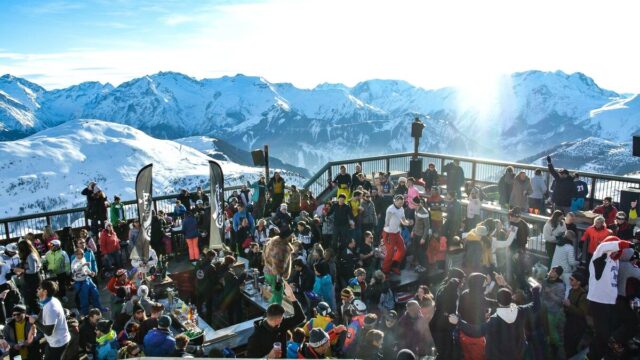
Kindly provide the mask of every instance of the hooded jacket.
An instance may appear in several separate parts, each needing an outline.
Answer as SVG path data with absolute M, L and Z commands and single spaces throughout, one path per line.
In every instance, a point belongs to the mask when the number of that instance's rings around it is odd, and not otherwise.
M 485 322 L 485 315 L 489 309 L 494 310 L 497 306 L 496 300 L 486 299 L 484 292 L 484 282 L 486 278 L 482 273 L 471 273 L 468 278 L 468 289 L 464 290 L 460 296 L 458 310 L 461 319 L 472 325 L 479 325 Z
M 543 175 L 535 175 L 531 178 L 531 182 L 532 192 L 530 196 L 530 197 L 536 199 L 543 199 L 545 194 L 547 191 L 547 183 Z
M 175 349 L 175 340 L 171 333 L 168 329 L 157 328 L 151 330 L 144 338 L 144 351 L 147 357 L 169 357 Z
M 119 347 L 115 331 L 111 330 L 108 334 L 104 334 L 104 335 L 96 339 L 96 354 L 98 360 L 116 360 Z
M 538 311 L 540 304 L 540 296 L 538 288 L 534 288 L 533 295 L 533 303 L 518 306 L 512 303 L 509 307 L 501 307 L 497 309 L 495 314 L 491 316 L 487 322 L 478 326 L 471 325 L 464 321 L 460 321 L 461 329 L 466 333 L 471 334 L 475 337 L 485 336 L 486 340 L 485 353 L 486 359 L 497 360 L 520 360 L 524 358 L 526 348 L 525 323 L 526 319 Z
M 360 218 L 361 224 L 366 225 L 373 225 L 377 223 L 377 215 L 374 203 L 370 200 L 362 200 L 359 205 L 364 209 L 360 213 Z
M 426 208 L 422 207 L 418 207 L 415 212 L 415 223 L 413 229 L 414 235 L 419 237 L 422 239 L 427 240 L 429 236 L 430 224 L 430 213 Z
M 520 174 L 523 174 L 525 172 L 521 172 L 513 179 L 513 188 L 510 195 L 510 199 L 509 204 L 513 207 L 519 207 L 522 209 L 528 208 L 528 197 L 532 192 L 531 181 L 529 177 L 525 175 L 524 181 L 520 179 Z
M 249 338 L 247 344 L 247 357 L 252 358 L 263 358 L 272 350 L 274 341 L 283 344 L 287 344 L 287 331 L 292 331 L 298 326 L 305 321 L 306 318 L 299 302 L 296 301 L 292 303 L 294 310 L 293 316 L 287 317 L 285 316 L 278 328 L 273 328 L 267 324 L 266 318 L 254 321 L 254 332 Z
M 572 177 L 568 176 L 561 178 L 559 174 L 550 162 L 548 165 L 548 170 L 555 180 L 554 191 L 553 190 L 552 201 L 558 206 L 568 207 L 570 206 L 575 193 L 576 188 Z

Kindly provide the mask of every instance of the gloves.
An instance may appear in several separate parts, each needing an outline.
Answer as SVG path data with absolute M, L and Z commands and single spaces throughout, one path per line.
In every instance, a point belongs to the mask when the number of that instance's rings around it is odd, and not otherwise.
M 548 164 L 551 164 L 552 162 L 551 157 L 548 155 L 546 158 Z

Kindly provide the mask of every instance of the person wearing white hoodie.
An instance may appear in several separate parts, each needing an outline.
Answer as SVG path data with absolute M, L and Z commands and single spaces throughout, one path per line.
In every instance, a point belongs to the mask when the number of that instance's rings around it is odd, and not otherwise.
M 524 359 L 527 343 L 525 333 L 525 320 L 538 311 L 540 307 L 540 286 L 532 287 L 533 298 L 533 302 L 528 304 L 519 306 L 512 303 L 512 294 L 510 290 L 506 288 L 501 288 L 497 294 L 498 307 L 495 312 L 486 323 L 479 325 L 471 325 L 464 321 L 459 319 L 458 315 L 453 314 L 449 315 L 449 322 L 454 325 L 459 324 L 466 334 L 476 334 L 475 337 L 485 336 L 486 340 L 485 351 L 485 358 L 493 360 L 519 360 Z
M 565 298 L 567 298 L 571 289 L 570 278 L 579 263 L 579 261 L 575 259 L 575 251 L 572 244 L 577 238 L 576 234 L 572 231 L 568 230 L 561 239 L 558 240 L 557 244 L 551 263 L 551 268 L 558 266 L 562 267 L 564 271 L 561 277 L 565 285 Z
M 594 338 L 591 343 L 588 355 L 588 359 L 601 359 L 606 353 L 608 346 L 608 342 L 613 330 L 611 318 L 614 318 L 616 300 L 618 296 L 618 271 L 619 261 L 623 250 L 632 246 L 631 242 L 625 241 L 613 236 L 608 236 L 597 247 L 589 264 L 589 288 L 587 298 L 589 301 L 589 312 L 593 318 L 594 334 Z

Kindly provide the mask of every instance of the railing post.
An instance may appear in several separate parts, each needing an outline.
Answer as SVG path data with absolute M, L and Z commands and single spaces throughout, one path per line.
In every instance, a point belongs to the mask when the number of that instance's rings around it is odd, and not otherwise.
M 385 160 L 385 169 L 386 171 L 384 172 L 389 173 L 390 171 L 390 158 L 387 157 Z
M 594 208 L 595 189 L 596 187 L 596 178 L 592 177 L 591 179 L 592 181 L 590 194 L 589 203 L 589 208 L 592 209 Z
M 155 199 L 153 199 L 153 206 L 154 210 L 156 213 L 156 215 L 158 211 L 157 208 L 157 203 Z
M 472 163 L 472 170 L 471 179 L 474 185 L 476 184 L 476 170 L 477 164 L 474 160 Z
M 443 157 L 440 158 L 441 162 L 440 167 L 440 172 L 442 172 L 445 166 L 445 158 Z
M 330 164 L 327 170 L 328 172 L 328 178 L 329 184 L 333 181 L 332 171 L 332 167 Z M 325 185 L 329 185 L 327 184 L 322 185 L 324 186 Z
M 10 237 L 9 224 L 10 223 L 6 222 L 4 224 L 6 239 L 8 243 L 10 241 Z
M 46 220 L 46 224 L 49 226 L 51 226 L 51 220 L 50 216 L 47 215 L 45 218 Z

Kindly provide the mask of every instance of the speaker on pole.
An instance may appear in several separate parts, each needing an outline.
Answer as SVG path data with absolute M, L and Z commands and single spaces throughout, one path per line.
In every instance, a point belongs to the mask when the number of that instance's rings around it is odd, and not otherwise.
M 413 177 L 417 179 L 421 178 L 422 172 L 422 158 L 417 158 L 419 159 L 410 159 L 410 165 L 409 169 L 408 176 Z
M 632 153 L 634 157 L 640 157 L 640 136 L 633 136 L 632 149 Z
M 262 149 L 256 149 L 252 151 L 251 152 L 252 158 L 254 165 L 255 166 L 264 166 L 265 164 L 265 158 L 264 153 Z

